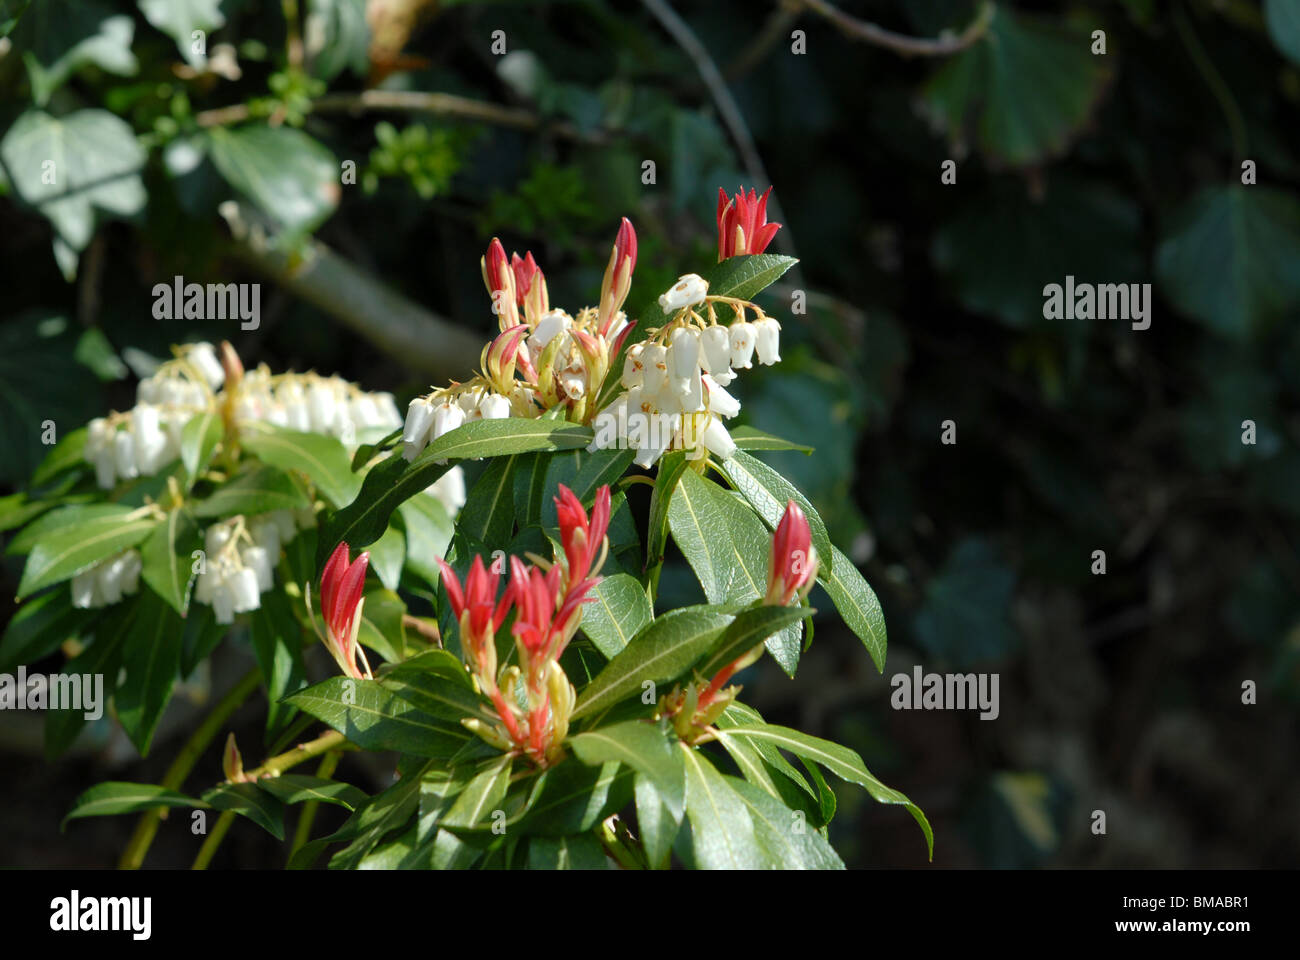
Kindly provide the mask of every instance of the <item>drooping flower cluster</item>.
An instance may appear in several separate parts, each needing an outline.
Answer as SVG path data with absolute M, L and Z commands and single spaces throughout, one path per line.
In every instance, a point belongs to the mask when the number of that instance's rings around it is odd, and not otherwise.
M 806 516 L 794 500 L 789 500 L 785 511 L 774 532 L 769 559 L 767 590 L 761 602 L 769 606 L 785 606 L 797 599 L 801 602 L 806 598 L 816 580 L 818 561 L 811 539 L 811 529 Z M 760 643 L 720 669 L 706 684 L 702 682 L 679 685 L 661 699 L 656 715 L 670 718 L 679 737 L 690 744 L 709 734 L 711 726 L 740 692 L 740 686 L 725 686 L 735 674 L 754 663 L 761 657 L 764 646 Z
M 133 595 L 138 591 L 139 577 L 142 567 L 142 559 L 138 550 L 132 548 L 105 559 L 73 577 L 71 585 L 72 606 L 84 609 L 101 607 L 117 603 L 125 596 Z
M 406 415 L 402 439 L 404 456 L 411 461 L 428 445 L 464 423 L 480 419 L 535 418 L 562 404 L 570 421 L 586 422 L 590 419 L 592 398 L 604 381 L 611 360 L 632 328 L 621 309 L 628 295 L 637 254 L 637 241 L 631 223 L 624 217 L 614 243 L 604 277 L 598 306 L 584 308 L 575 315 L 551 306 L 545 276 L 531 254 L 508 258 L 500 241 L 494 238 L 480 264 L 500 333 L 482 350 L 480 374 L 463 383 L 455 382 L 411 402 Z
M 278 563 L 282 547 L 295 537 L 299 529 L 316 525 L 310 509 L 297 511 L 279 510 L 251 517 L 238 515 L 215 523 L 205 530 L 202 566 L 195 581 L 192 597 L 195 601 L 212 606 L 216 622 L 220 624 L 232 624 L 235 615 L 260 608 L 260 595 L 274 587 L 274 566 Z
M 583 309 L 575 316 L 551 306 L 545 277 L 531 253 L 509 257 L 495 238 L 482 261 L 483 276 L 501 332 L 483 349 L 481 373 L 464 383 L 454 383 L 411 402 L 403 431 L 403 455 L 411 461 L 429 444 L 468 421 L 512 417 L 535 418 L 560 406 L 570 421 L 592 424 L 596 432 L 590 450 L 634 447 L 638 466 L 651 467 L 667 449 L 704 450 L 725 460 L 736 448 L 723 422 L 739 413 L 740 404 L 726 389 L 740 370 L 779 362 L 780 324 L 753 303 L 733 297 L 709 294 L 707 280 L 688 273 L 658 299 L 669 321 L 628 348 L 621 372 L 609 368 L 635 326 L 623 312 L 637 258 L 637 238 L 630 222 L 624 217 L 607 263 L 598 306 Z M 770 189 L 761 196 L 742 190 L 732 199 L 720 190 L 717 216 L 719 259 L 764 251 L 781 225 L 765 218 Z M 623 391 L 600 411 L 592 406 L 608 374 L 619 375 Z
M 501 575 L 495 563 L 490 571 L 479 555 L 474 558 L 463 585 L 449 565 L 439 562 L 465 658 L 478 686 L 492 703 L 492 712 L 462 721 L 479 736 L 500 749 L 524 755 L 543 768 L 557 758 L 566 737 L 576 695 L 558 661 L 580 625 L 582 607 L 597 584 L 608 546 L 606 536 L 610 513 L 609 486 L 598 489 L 590 517 L 570 489 L 561 485 L 555 499 L 563 551 L 553 564 L 528 563 L 511 556 L 509 581 L 501 598 L 496 598 Z M 498 670 L 496 635 L 512 613 L 518 663 Z

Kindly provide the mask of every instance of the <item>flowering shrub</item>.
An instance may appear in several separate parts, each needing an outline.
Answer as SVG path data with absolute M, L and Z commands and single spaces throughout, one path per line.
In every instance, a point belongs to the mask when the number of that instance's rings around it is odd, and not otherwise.
M 752 453 L 798 447 L 752 428 L 727 428 L 741 404 L 727 389 L 742 369 L 779 362 L 779 323 L 751 300 L 794 262 L 763 252 L 780 225 L 766 223 L 766 197 L 743 191 L 718 202 L 718 263 L 682 278 L 633 317 L 625 312 L 638 256 L 634 227 L 621 221 L 596 305 L 569 313 L 551 305 L 544 275 L 531 253 L 509 257 L 494 239 L 481 264 L 499 331 L 484 349 L 479 374 L 415 398 L 401 418 L 390 397 L 333 378 L 243 370 L 233 348 L 190 345 L 141 384 L 136 408 L 97 420 L 60 443 L 36 474 L 13 549 L 28 554 L 19 596 L 26 601 L 0 646 L 0 669 L 68 647 L 68 672 L 101 672 L 111 681 L 118 718 L 143 753 L 178 675 L 186 675 L 227 635 L 250 638 L 259 669 L 218 704 L 161 784 L 102 783 L 81 795 L 69 817 L 146 811 L 123 863 L 139 866 L 165 806 L 222 810 L 196 861 L 205 865 L 236 814 L 283 838 L 285 808 L 304 803 L 290 864 L 313 865 L 329 849 L 331 867 L 667 867 L 842 867 L 826 836 L 836 806 L 824 770 L 910 812 L 932 844 L 927 819 L 904 795 L 877 781 L 852 749 L 767 722 L 741 700 L 737 674 L 767 653 L 792 677 L 812 641 L 811 592 L 817 583 L 881 669 L 886 645 L 878 601 L 802 493 Z M 226 781 L 196 795 L 181 792 L 192 762 L 256 684 L 266 689 L 271 758 L 249 771 L 232 736 L 223 756 Z M 345 750 L 396 752 L 397 782 L 372 796 L 332 774 Z M 692 567 L 706 602 L 662 610 L 657 587 L 669 539 Z M 352 811 L 339 831 L 310 839 L 311 814 L 320 801 Z M 311 637 L 329 649 L 340 675 L 307 685 Z M 74 711 L 54 711 L 48 727 L 51 752 L 65 748 L 80 725 Z M 278 753 L 320 722 L 328 732 Z M 476 477 L 467 492 L 460 464 L 476 460 Z M 286 771 L 319 756 L 313 776 Z M 407 612 L 418 601 L 433 617 Z

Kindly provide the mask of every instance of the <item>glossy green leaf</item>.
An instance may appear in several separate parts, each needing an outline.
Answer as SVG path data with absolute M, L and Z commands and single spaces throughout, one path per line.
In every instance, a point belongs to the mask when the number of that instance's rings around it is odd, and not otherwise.
M 16 51 L 22 54 L 31 82 L 33 99 L 39 104 L 47 104 L 52 93 L 80 68 L 92 64 L 107 72 L 121 76 L 132 76 L 138 71 L 138 64 L 131 50 L 135 24 L 130 15 L 93 0 L 39 0 L 19 21 L 12 37 Z
M 620 574 L 605 577 L 589 594 L 594 600 L 583 607 L 581 626 L 583 631 L 606 658 L 612 658 L 626 647 L 629 641 L 651 621 L 652 613 L 645 589 L 636 579 L 627 574 Z
M 640 693 L 645 682 L 659 683 L 674 679 L 689 669 L 713 644 L 732 618 L 729 614 L 703 606 L 678 609 L 658 618 L 636 635 L 579 694 L 572 719 L 610 708 L 623 699 Z
M 0 673 L 10 672 L 20 664 L 31 664 L 56 650 L 65 640 L 78 635 L 84 625 L 97 615 L 96 611 L 73 608 L 69 590 L 60 588 L 36 597 L 21 605 L 8 623 L 0 640 Z
M 438 558 L 444 558 L 453 535 L 452 521 L 443 505 L 432 496 L 416 496 L 401 504 L 398 509 L 405 531 L 407 569 L 433 587 L 437 584 L 441 572 L 436 562 Z
M 761 606 L 740 611 L 722 633 L 715 648 L 702 662 L 697 669 L 702 676 L 710 676 L 745 653 L 764 642 L 767 638 L 804 618 L 811 616 L 816 611 L 802 606 L 779 607 L 775 606 Z
M 64 435 L 40 463 L 32 476 L 31 481 L 32 487 L 41 487 L 67 470 L 76 469 L 90 469 L 84 458 L 84 449 L 88 431 L 84 426 Z
M 514 525 L 513 479 L 516 457 L 509 455 L 494 458 L 470 490 L 457 519 L 458 526 L 466 535 L 482 543 L 489 549 L 505 548 L 510 541 Z
M 748 782 L 730 777 L 724 779 L 748 810 L 754 830 L 756 843 L 765 860 L 764 866 L 777 869 L 844 869 L 843 862 L 830 845 L 799 813 L 790 809 L 762 789 Z
M 370 559 L 369 564 L 383 585 L 390 590 L 395 590 L 399 584 L 406 554 L 405 536 L 397 526 L 390 526 L 381 537 L 369 546 Z
M 180 450 L 182 463 L 190 485 L 208 465 L 215 449 L 223 434 L 222 420 L 217 410 L 209 408 L 189 420 L 182 429 Z
M 240 439 L 243 446 L 263 462 L 286 471 L 299 470 L 307 476 L 326 500 L 337 508 L 352 503 L 362 483 L 352 471 L 346 450 L 336 438 L 320 434 L 296 431 L 268 425 L 259 425 L 258 429 L 244 430 Z
M 931 858 L 933 853 L 933 833 L 923 812 L 902 793 L 884 785 L 868 771 L 860 756 L 849 748 L 789 728 L 764 724 L 732 726 L 728 731 L 730 736 L 768 742 L 778 747 L 817 763 L 844 780 L 864 787 L 879 803 L 903 805 L 912 815 L 924 833 Z
M 55 531 L 76 526 L 91 520 L 106 517 L 122 517 L 132 512 L 133 507 L 115 503 L 88 503 L 56 507 L 44 513 L 16 534 L 5 549 L 6 555 L 28 555 L 37 542 Z
M 658 869 L 667 866 L 672 846 L 680 827 L 681 815 L 675 817 L 669 807 L 660 796 L 652 781 L 641 774 L 637 774 L 634 785 L 637 819 L 637 834 L 651 869 Z
M 335 677 L 289 696 L 288 702 L 319 719 L 340 732 L 348 739 L 368 750 L 394 750 L 419 756 L 448 757 L 468 741 L 471 735 L 463 726 L 418 708 L 411 700 L 375 681 Z
M 442 827 L 466 829 L 490 825 L 506 796 L 513 758 L 508 755 L 504 755 L 490 764 L 473 778 L 458 795 L 455 802 L 441 822 Z
M 125 644 L 122 663 L 125 674 L 115 699 L 117 716 L 123 728 L 143 757 L 148 754 L 157 724 L 171 696 L 179 668 L 184 624 L 179 614 L 153 590 L 145 586 L 133 603 L 134 614 Z
M 395 663 L 404 660 L 406 652 L 406 634 L 402 619 L 408 608 L 398 595 L 391 590 L 373 588 L 365 592 L 361 626 L 358 632 L 358 641 L 381 656 L 386 662 Z
M 802 509 L 808 520 L 814 547 L 821 558 L 830 558 L 832 545 L 822 518 L 803 494 L 783 476 L 765 463 L 739 450 L 733 456 L 721 463 L 722 470 L 732 485 L 750 504 L 771 529 L 775 530 L 785 511 L 788 502 L 792 500 Z
M 233 812 L 254 822 L 280 841 L 284 841 L 284 804 L 252 783 L 227 783 L 214 788 L 203 794 L 202 798 L 204 802 L 219 810 Z
M 883 672 L 886 653 L 887 639 L 883 613 L 876 595 L 849 558 L 836 548 L 832 548 L 832 561 L 829 565 L 823 564 L 818 570 L 819 582 L 830 598 L 846 624 L 862 641 L 878 670 Z
M 590 832 L 566 837 L 537 837 L 530 840 L 528 854 L 528 866 L 530 870 L 599 870 L 608 869 L 609 864 L 600 841 Z
M 569 739 L 568 743 L 579 760 L 590 766 L 613 762 L 625 764 L 652 781 L 662 802 L 666 803 L 674 818 L 679 820 L 682 814 L 684 798 L 684 777 L 681 759 L 674 749 L 676 738 L 670 738 L 663 727 L 656 723 L 634 720 L 584 732 Z
M 148 515 L 127 521 L 110 514 L 56 530 L 34 544 L 25 566 L 17 594 L 19 600 L 47 586 L 67 579 L 102 560 L 139 543 L 147 537 L 159 522 Z
M 255 784 L 288 806 L 311 801 L 330 803 L 353 811 L 368 799 L 365 793 L 353 785 L 319 777 L 299 774 L 282 774 L 282 776 L 258 779 Z
M 113 781 L 98 783 L 80 794 L 63 820 L 64 827 L 71 820 L 88 817 L 126 814 L 154 808 L 163 808 L 183 806 L 201 808 L 207 804 L 160 785 Z
M 747 425 L 740 425 L 729 429 L 732 438 L 738 449 L 748 451 L 781 451 L 792 450 L 811 455 L 815 448 L 777 437 Z
M 165 518 L 154 530 L 141 546 L 142 576 L 145 582 L 181 616 L 186 616 L 193 562 L 193 552 L 201 548 L 202 542 L 197 526 L 191 514 L 182 507 L 168 511 Z
M 731 786 L 731 782 L 716 770 L 706 756 L 680 742 L 677 748 L 682 755 L 685 767 L 687 826 L 677 837 L 679 853 L 697 869 L 758 869 L 764 866 L 748 806 Z
M 84 650 L 65 665 L 61 672 L 66 675 L 103 676 L 103 700 L 96 705 L 101 710 L 107 711 L 107 700 L 113 696 L 116 690 L 125 639 L 132 609 L 129 604 L 119 604 L 100 612 L 94 622 L 94 638 Z M 52 759 L 62 754 L 71 745 L 87 722 L 86 711 L 82 709 L 61 709 L 48 711 L 45 726 L 45 749 L 47 758 Z
M 294 711 L 281 701 L 286 695 L 302 688 L 306 682 L 302 651 L 304 636 L 303 628 L 294 614 L 287 595 L 282 590 L 273 589 L 262 594 L 260 606 L 249 613 L 253 651 L 267 692 L 267 731 L 277 730 L 292 717 Z
M 240 514 L 249 515 L 281 510 L 295 510 L 311 505 L 302 491 L 289 475 L 274 467 L 262 466 L 244 473 L 217 489 L 211 496 L 195 505 L 194 514 L 201 518 L 217 518 Z

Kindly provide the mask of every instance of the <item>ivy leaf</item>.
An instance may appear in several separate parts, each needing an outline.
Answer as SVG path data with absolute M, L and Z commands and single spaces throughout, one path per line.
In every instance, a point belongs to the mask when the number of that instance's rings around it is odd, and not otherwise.
M 1206 188 L 1181 209 L 1156 252 L 1156 272 L 1162 291 L 1179 309 L 1219 335 L 1237 341 L 1247 341 L 1294 312 L 1300 300 L 1300 203 L 1293 194 L 1267 187 L 1236 185 Z
M 148 515 L 125 521 L 117 515 L 98 517 L 70 527 L 59 528 L 34 544 L 25 566 L 16 599 L 20 600 L 45 587 L 70 578 L 99 561 L 139 543 L 147 537 L 159 522 Z
M 607 709 L 639 689 L 646 680 L 655 683 L 670 681 L 683 673 L 713 644 L 720 633 L 732 620 L 731 615 L 711 607 L 699 606 L 675 610 L 656 619 L 635 636 L 579 694 L 572 719 L 600 710 Z
M 74 800 L 72 808 L 62 820 L 63 827 L 71 820 L 88 817 L 117 815 L 161 807 L 165 808 L 181 806 L 200 808 L 208 806 L 203 802 L 159 785 L 112 781 L 97 784 L 82 793 Z
M 191 66 L 197 69 L 204 67 L 207 56 L 195 52 L 192 34 L 196 30 L 208 33 L 224 25 L 225 19 L 220 10 L 220 0 L 138 0 L 138 6 L 151 25 L 174 39 L 182 55 Z
M 994 160 L 1013 166 L 1026 166 L 1064 152 L 1089 119 L 1106 86 L 1110 71 L 1103 58 L 1091 55 L 1086 34 L 1021 15 L 998 4 L 988 31 L 973 45 L 947 62 L 933 77 L 923 93 L 928 111 L 947 128 L 951 140 L 961 142 L 966 121 L 977 113 L 976 138 L 981 149 Z
M 134 29 L 132 18 L 94 0 L 40 0 L 18 24 L 13 36 L 14 48 L 22 53 L 31 83 L 33 100 L 41 107 L 48 102 L 52 93 L 83 65 L 94 64 L 109 73 L 130 77 L 138 71 L 138 64 L 131 51 Z
M 352 502 L 361 486 L 360 479 L 352 472 L 346 450 L 336 438 L 319 434 L 303 432 L 267 425 L 259 425 L 258 429 L 245 430 L 240 438 L 243 446 L 265 463 L 287 471 L 298 470 L 305 474 L 325 498 L 335 507 L 342 507 Z
M 662 725 L 633 720 L 584 732 L 569 739 L 568 744 L 582 763 L 592 766 L 613 762 L 626 764 L 653 783 L 662 802 L 666 804 L 674 819 L 680 821 L 684 807 L 684 771 L 680 755 L 674 748 L 676 737 L 670 738 Z
M 145 207 L 147 197 L 140 174 L 147 157 L 128 123 L 104 110 L 86 108 L 58 118 L 39 110 L 28 110 L 15 121 L 0 143 L 0 158 L 13 189 L 20 199 L 51 221 L 55 231 L 56 255 L 66 279 L 76 275 L 76 254 L 87 246 L 94 232 L 97 210 L 110 216 L 132 217 Z
M 651 607 L 644 587 L 631 575 L 620 573 L 604 578 L 590 593 L 594 600 L 584 606 L 581 623 L 583 631 L 606 658 L 612 658 L 626 647 L 631 638 L 646 626 L 652 618 Z
M 217 128 L 208 131 L 209 154 L 217 169 L 229 184 L 286 229 L 296 232 L 311 232 L 333 213 L 340 197 L 339 165 L 329 150 L 321 143 L 302 131 L 285 126 L 252 125 L 233 130 Z

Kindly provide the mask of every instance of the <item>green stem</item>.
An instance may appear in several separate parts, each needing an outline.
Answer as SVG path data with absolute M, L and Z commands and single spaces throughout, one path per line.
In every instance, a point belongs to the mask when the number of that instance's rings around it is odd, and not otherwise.
M 309 836 L 319 804 L 318 800 L 310 800 L 303 805 L 296 828 L 289 855 L 289 861 L 306 842 Z M 326 754 L 317 768 L 316 774 L 318 778 L 327 779 L 332 776 L 341 758 L 341 752 L 333 751 Z
M 229 829 L 236 814 L 232 811 L 224 811 L 218 819 L 212 831 L 207 837 L 201 847 L 192 865 L 192 870 L 203 870 L 207 868 Z
M 260 672 L 255 667 L 241 679 L 212 710 L 183 746 L 160 784 L 170 790 L 178 790 L 203 752 L 224 726 L 231 715 L 256 689 L 260 681 Z M 118 862 L 121 869 L 139 869 L 154 839 L 165 812 L 165 807 L 147 811 L 141 815 L 131 839 Z

